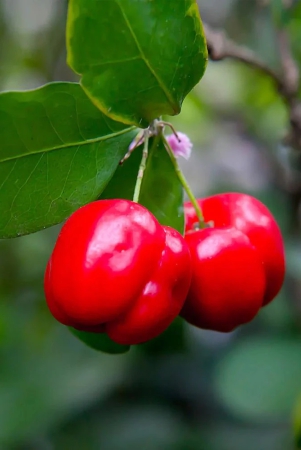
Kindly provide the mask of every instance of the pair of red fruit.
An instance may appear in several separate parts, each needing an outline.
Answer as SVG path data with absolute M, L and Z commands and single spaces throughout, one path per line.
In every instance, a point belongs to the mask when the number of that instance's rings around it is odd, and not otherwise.
M 45 277 L 45 294 L 50 311 L 59 322 L 79 330 L 107 334 L 116 343 L 128 345 L 141 343 L 156 337 L 166 329 L 179 314 L 190 323 L 201 328 L 228 332 L 253 319 L 261 307 L 269 303 L 278 293 L 283 283 L 285 268 L 284 246 L 280 230 L 269 210 L 258 200 L 248 195 L 235 193 L 226 193 L 198 200 L 206 222 L 211 224 L 208 228 L 194 230 L 197 219 L 193 205 L 185 203 L 186 228 L 184 237 L 170 227 L 162 226 L 150 212 L 139 204 L 126 200 L 106 200 L 93 202 L 77 210 L 67 221 L 63 227 L 47 266 Z

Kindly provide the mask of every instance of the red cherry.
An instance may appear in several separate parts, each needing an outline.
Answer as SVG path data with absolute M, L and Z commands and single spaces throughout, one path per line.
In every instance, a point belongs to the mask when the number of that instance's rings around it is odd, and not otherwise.
M 207 228 L 187 234 L 185 238 L 190 250 L 192 261 L 192 280 L 188 296 L 180 315 L 190 323 L 198 327 L 223 332 L 228 332 L 239 326 L 252 320 L 262 306 L 265 289 L 265 279 L 264 268 L 257 251 L 245 235 L 234 228 Z
M 208 222 L 213 222 L 215 227 L 234 227 L 244 233 L 255 247 L 259 253 L 264 266 L 266 279 L 266 289 L 264 297 L 264 306 L 273 300 L 280 290 L 284 281 L 285 269 L 285 258 L 283 241 L 280 229 L 275 219 L 267 207 L 258 200 L 250 195 L 238 193 L 225 193 L 198 200 L 203 212 L 205 221 Z M 185 203 L 186 232 L 191 231 L 195 222 L 197 222 L 196 214 L 190 202 Z
M 143 206 L 127 200 L 104 200 L 91 203 L 77 210 L 67 221 L 61 231 L 47 266 L 45 277 L 45 295 L 50 310 L 55 318 L 62 323 L 84 331 L 107 332 L 115 342 L 122 344 L 136 344 L 153 338 L 165 330 L 180 312 L 189 288 L 191 273 L 190 254 L 185 240 L 177 231 L 161 226 L 154 216 Z

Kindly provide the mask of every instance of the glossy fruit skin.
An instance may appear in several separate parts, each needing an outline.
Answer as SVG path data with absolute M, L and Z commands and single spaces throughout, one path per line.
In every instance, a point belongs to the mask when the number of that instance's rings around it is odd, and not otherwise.
M 237 229 L 229 227 L 222 228 L 211 228 L 203 229 L 187 234 L 185 238 L 191 253 L 193 273 L 189 293 L 181 313 L 182 317 L 192 324 L 200 328 L 224 332 L 229 332 L 241 325 L 250 321 L 255 317 L 262 305 L 266 285 L 264 268 L 257 251 L 246 236 Z
M 233 227 L 245 234 L 259 253 L 264 266 L 266 281 L 266 288 L 264 297 L 263 306 L 271 302 L 279 292 L 283 284 L 285 273 L 285 254 L 283 240 L 280 229 L 275 219 L 267 207 L 258 200 L 250 195 L 239 193 L 221 193 L 213 196 L 198 200 L 203 212 L 205 221 L 214 223 L 214 227 Z M 197 220 L 194 209 L 188 201 L 184 207 L 185 211 L 186 225 L 186 233 L 193 229 L 193 225 Z
M 191 265 L 188 247 L 183 237 L 176 231 L 168 227 L 161 226 L 155 217 L 144 207 L 131 201 L 115 199 L 92 202 L 73 213 L 63 226 L 46 268 L 44 284 L 46 300 L 51 313 L 59 322 L 83 331 L 106 332 L 112 340 L 120 344 L 130 345 L 144 342 L 157 336 L 167 328 L 179 313 L 185 300 L 191 280 Z

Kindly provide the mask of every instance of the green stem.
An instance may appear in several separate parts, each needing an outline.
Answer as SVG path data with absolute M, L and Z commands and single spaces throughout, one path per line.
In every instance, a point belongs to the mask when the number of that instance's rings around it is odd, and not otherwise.
M 176 173 L 194 208 L 198 219 L 200 228 L 206 228 L 206 225 L 202 211 L 186 179 L 179 166 L 177 159 L 174 154 L 170 146 L 162 132 L 162 138 L 166 149 L 170 157 L 172 163 L 174 167 Z
M 142 155 L 142 159 L 140 164 L 136 183 L 134 192 L 133 201 L 138 203 L 140 194 L 141 187 L 147 160 L 148 156 L 149 138 L 149 131 L 147 128 L 144 133 L 144 146 Z

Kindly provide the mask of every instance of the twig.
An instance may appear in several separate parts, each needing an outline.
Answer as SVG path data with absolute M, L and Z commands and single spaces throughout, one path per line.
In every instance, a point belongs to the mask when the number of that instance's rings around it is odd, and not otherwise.
M 283 93 L 289 108 L 290 125 L 290 129 L 284 140 L 284 143 L 289 146 L 298 150 L 301 150 L 301 103 L 298 97 L 298 92 L 300 88 L 300 72 L 297 64 L 292 54 L 290 42 L 287 32 L 283 29 L 279 29 L 277 34 L 279 51 L 282 70 L 283 85 L 285 89 Z
M 142 159 L 139 168 L 138 174 L 134 191 L 133 202 L 138 202 L 139 200 L 140 192 L 143 178 L 146 167 L 147 157 L 148 159 L 149 143 L 149 129 L 145 129 L 147 130 L 144 130 L 144 145 L 142 155 Z
M 207 228 L 207 225 L 204 219 L 203 213 L 200 206 L 197 201 L 178 163 L 177 159 L 174 154 L 167 140 L 163 134 L 161 136 L 166 150 L 169 156 L 179 180 L 183 187 L 195 210 L 196 214 L 198 220 L 197 227 L 201 229 Z
M 276 82 L 278 89 L 282 84 L 282 80 L 280 76 L 262 61 L 258 57 L 251 49 L 237 44 L 226 36 L 226 34 L 222 31 L 213 30 L 206 24 L 204 27 L 210 59 L 214 61 L 219 61 L 227 58 L 231 58 L 239 61 L 266 74 Z
M 288 107 L 290 120 L 290 130 L 284 141 L 286 145 L 289 145 L 297 150 L 301 151 L 301 103 L 298 97 L 298 92 L 300 88 L 300 75 L 298 67 L 293 57 L 289 40 L 285 30 L 279 30 L 278 35 L 278 39 L 281 67 L 281 73 L 276 72 L 257 56 L 255 52 L 248 48 L 237 44 L 226 36 L 224 32 L 211 29 L 208 25 L 204 26 L 210 60 L 219 61 L 227 58 L 231 58 L 241 62 L 263 73 L 274 81 L 276 88 Z
M 299 80 L 300 76 L 299 69 L 293 57 L 290 42 L 286 30 L 280 29 L 277 34 L 280 58 L 282 69 L 282 74 L 283 84 L 286 88 L 286 96 L 296 97 L 299 87 Z

